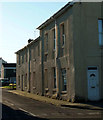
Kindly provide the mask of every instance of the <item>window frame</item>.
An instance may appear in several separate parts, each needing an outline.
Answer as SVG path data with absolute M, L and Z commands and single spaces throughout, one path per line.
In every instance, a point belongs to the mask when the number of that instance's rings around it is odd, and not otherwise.
M 65 45 L 65 26 L 64 22 L 60 24 L 60 33 L 61 45 L 63 48 Z
M 99 40 L 99 46 L 102 47 L 103 47 L 103 19 L 98 19 L 98 28 Z
M 48 52 L 48 33 L 45 33 L 45 52 Z
M 54 82 L 53 88 L 54 86 L 55 90 L 57 88 L 56 77 L 56 68 L 54 66 L 53 70 Z
M 67 91 L 67 72 L 66 68 L 62 68 L 61 70 L 62 78 L 62 91 Z

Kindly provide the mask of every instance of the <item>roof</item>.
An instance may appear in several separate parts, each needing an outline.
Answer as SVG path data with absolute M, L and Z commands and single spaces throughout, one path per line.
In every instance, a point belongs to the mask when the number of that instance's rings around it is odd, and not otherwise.
M 5 61 L 3 62 L 7 62 L 1 58 L 3 57 L 0 57 L 0 60 Z
M 16 63 L 3 63 L 2 65 L 5 67 L 16 67 Z
M 22 48 L 16 52 L 14 53 L 17 54 L 25 49 L 31 45 L 39 40 L 40 40 L 40 35 L 39 37 L 35 39 L 36 40 L 31 39 L 32 41 Z M 29 38 L 29 40 L 30 40 L 30 39 Z
M 72 6 L 73 6 L 74 2 L 69 2 L 57 12 L 52 16 L 48 19 L 36 29 L 40 29 L 39 30 L 41 29 L 51 22 L 55 20 L 56 18 L 62 14 L 69 8 Z

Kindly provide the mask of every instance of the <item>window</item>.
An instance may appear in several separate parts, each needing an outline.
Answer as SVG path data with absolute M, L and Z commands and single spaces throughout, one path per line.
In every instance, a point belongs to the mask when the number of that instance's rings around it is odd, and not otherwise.
M 37 58 L 36 57 L 36 52 L 34 51 L 36 51 L 34 46 L 33 53 L 33 59 Z
M 33 74 L 33 87 L 37 86 L 36 85 L 36 81 L 35 76 L 36 78 L 35 73 L 34 71 Z
M 25 53 L 26 57 L 25 55 L 26 59 L 26 63 L 27 61 L 28 54 L 26 50 L 26 55 Z
M 29 51 L 29 58 L 31 62 L 31 48 Z
M 22 63 L 24 63 L 24 55 L 22 55 Z
M 40 45 L 38 43 L 38 56 L 40 56 Z
M 23 86 L 24 88 L 24 76 L 22 74 L 21 79 L 22 77 L 21 82 L 21 90 L 23 91 L 24 90 Z
M 55 29 L 53 29 L 53 39 L 54 43 L 53 41 L 54 45 L 53 44 L 54 51 L 56 48 L 56 36 Z
M 57 69 L 53 68 L 54 76 L 54 88 L 56 88 L 57 87 L 56 82 L 56 70 Z
M 20 55 L 18 55 L 18 62 L 20 66 Z
M 25 87 L 27 87 L 27 73 L 25 76 Z
M 103 46 L 103 20 L 101 19 L 99 19 L 98 22 L 98 26 L 99 38 L 99 45 L 102 46 Z
M 18 86 L 20 86 L 20 76 L 18 76 Z
M 65 44 L 65 32 L 64 28 L 64 24 L 65 23 L 61 24 L 61 29 L 60 27 L 61 33 L 61 45 L 64 46 Z
M 66 69 L 62 69 L 62 91 L 66 91 L 67 90 L 67 86 L 66 73 Z
M 44 61 L 47 62 L 47 60 L 48 54 L 45 54 L 44 57 Z
M 48 88 L 48 71 L 49 70 L 45 69 L 45 77 L 44 75 L 45 81 L 44 80 L 45 85 L 45 88 Z
M 45 52 L 49 51 L 48 50 L 48 33 L 45 34 L 45 35 L 46 47 L 45 45 L 46 51 Z

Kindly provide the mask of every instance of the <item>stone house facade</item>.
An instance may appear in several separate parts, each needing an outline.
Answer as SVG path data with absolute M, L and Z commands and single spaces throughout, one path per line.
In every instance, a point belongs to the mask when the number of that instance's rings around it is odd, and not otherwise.
M 103 4 L 102 2 L 94 3 L 84 3 L 80 2 L 76 3 L 71 2 L 65 5 L 65 6 L 52 16 L 45 22 L 38 27 L 40 31 L 40 37 L 38 41 L 39 43 L 40 41 L 40 54 L 39 58 L 40 62 L 35 66 L 34 66 L 34 62 L 26 63 L 26 68 L 21 68 L 24 66 L 18 66 L 17 71 L 17 77 L 20 81 L 19 71 L 21 75 L 23 71 L 23 70 L 27 71 L 31 72 L 28 70 L 29 68 L 31 71 L 33 66 L 40 78 L 35 79 L 31 77 L 33 73 L 32 72 L 30 73 L 32 74 L 27 77 L 29 82 L 27 83 L 29 89 L 34 88 L 29 86 L 31 85 L 33 81 L 29 79 L 40 82 L 36 84 L 40 87 L 37 91 L 32 93 L 41 93 L 41 95 L 43 95 L 48 96 L 53 98 L 57 98 L 70 101 L 83 100 L 87 101 L 88 100 L 94 100 L 92 101 L 103 99 L 103 85 L 102 87 L 103 81 L 103 46 L 103 14 L 102 12 L 103 8 Z M 30 42 L 30 45 L 26 45 L 29 47 L 24 48 L 21 50 L 17 52 L 17 60 L 20 58 L 19 53 L 22 54 L 22 52 L 30 48 L 31 44 Z M 24 80 L 25 82 L 24 78 L 22 76 L 22 81 Z M 19 89 L 18 85 L 17 84 L 17 89 Z M 28 90 L 32 92 L 34 90 Z M 33 45 L 35 46 L 35 42 L 33 42 L 34 44 Z M 34 46 L 33 49 L 35 48 Z M 31 64 L 31 69 L 30 67 Z
M 41 73 L 41 48 L 40 50 L 41 46 L 40 37 L 36 38 L 38 39 L 33 40 L 29 39 L 28 41 L 28 45 L 16 52 L 17 56 L 17 76 L 16 74 L 17 80 L 17 89 L 20 90 L 25 90 L 25 91 L 37 94 L 42 94 L 41 86 L 42 82 L 41 79 L 42 81 L 41 76 L 42 78 Z

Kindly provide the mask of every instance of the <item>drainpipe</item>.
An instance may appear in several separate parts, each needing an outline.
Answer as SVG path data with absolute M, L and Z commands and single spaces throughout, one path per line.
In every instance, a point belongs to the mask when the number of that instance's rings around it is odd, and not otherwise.
M 60 87 L 59 83 L 60 85 L 59 77 L 59 71 L 58 58 L 58 38 L 57 27 L 57 23 L 56 19 L 52 17 L 53 20 L 55 20 L 55 40 L 56 38 L 55 42 L 56 41 L 55 45 L 56 43 L 55 56 L 55 61 L 56 75 L 56 84 L 57 96 L 59 95 Z
M 30 52 L 29 48 L 27 48 L 28 56 L 28 61 L 27 59 L 28 65 L 27 63 L 28 67 L 27 65 L 28 73 L 28 77 L 27 81 L 28 79 L 27 84 L 27 91 L 30 92 Z
M 44 95 L 44 91 L 45 93 L 44 88 L 44 35 L 43 37 L 44 32 L 41 32 L 41 37 L 42 35 L 41 40 L 41 65 L 42 69 L 41 67 L 42 72 L 41 70 L 42 74 L 42 93 L 41 93 L 43 97 Z

